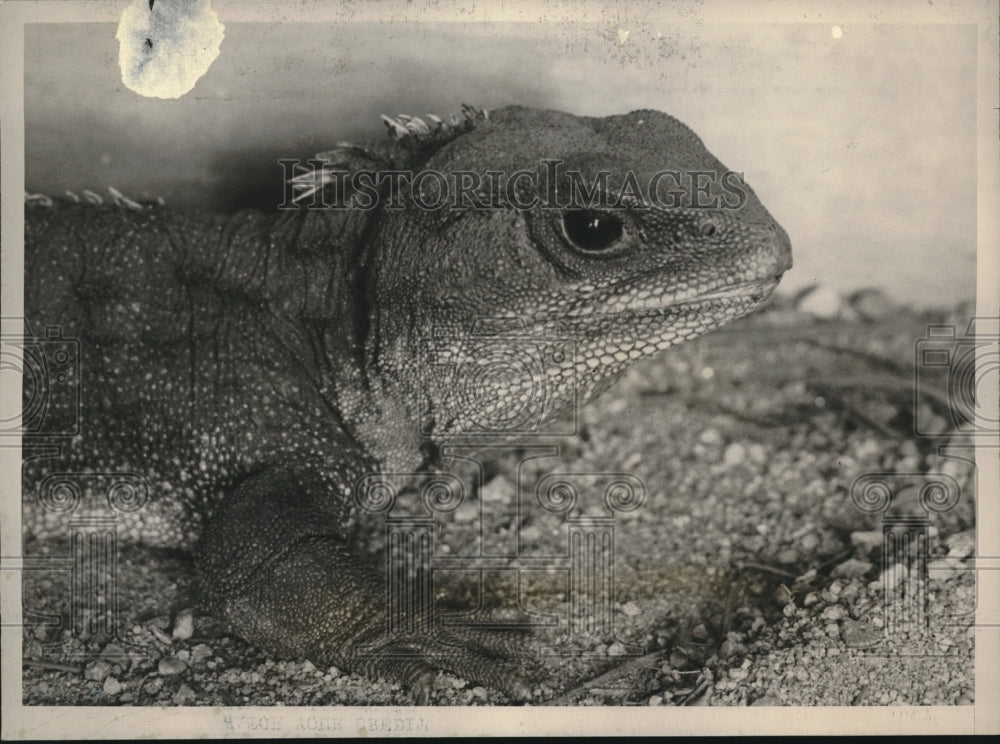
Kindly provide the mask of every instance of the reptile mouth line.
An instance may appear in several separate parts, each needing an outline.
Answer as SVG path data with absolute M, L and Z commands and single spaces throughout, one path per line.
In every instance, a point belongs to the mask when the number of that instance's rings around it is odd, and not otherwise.
M 640 302 L 634 302 L 624 307 L 599 300 L 585 305 L 580 305 L 568 312 L 554 314 L 550 311 L 534 319 L 531 325 L 539 332 L 545 328 L 550 328 L 553 322 L 573 326 L 588 322 L 593 323 L 598 315 L 606 322 L 620 322 L 620 318 L 625 317 L 666 320 L 670 318 L 695 312 L 704 305 L 715 304 L 726 315 L 724 308 L 736 308 L 737 317 L 747 314 L 770 295 L 779 283 L 779 278 L 743 282 L 727 285 L 696 295 L 670 299 L 652 296 Z
M 621 313 L 636 315 L 668 315 L 679 310 L 708 303 L 745 302 L 756 304 L 767 298 L 779 283 L 778 279 L 766 279 L 726 285 L 700 294 L 670 298 L 653 295 L 631 303 L 631 307 L 609 309 L 606 314 L 613 315 Z M 597 303 L 587 315 L 600 314 L 603 303 Z
M 726 286 L 719 289 L 671 304 L 671 306 L 678 304 L 689 304 L 698 302 L 728 299 L 750 299 L 754 302 L 759 302 L 768 297 L 779 283 L 779 279 L 770 279 L 742 283 Z

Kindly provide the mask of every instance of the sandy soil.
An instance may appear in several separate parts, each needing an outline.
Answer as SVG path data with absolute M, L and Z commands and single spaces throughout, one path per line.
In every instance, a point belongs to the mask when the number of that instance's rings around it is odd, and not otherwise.
M 559 627 L 539 630 L 527 644 L 536 705 L 961 705 L 973 703 L 974 517 L 974 472 L 969 461 L 938 456 L 937 444 L 964 440 L 914 437 L 913 352 L 928 322 L 966 323 L 959 313 L 923 315 L 895 310 L 876 320 L 815 320 L 777 301 L 767 311 L 643 363 L 581 414 L 576 433 L 556 440 L 563 459 L 533 460 L 523 471 L 532 478 L 550 472 L 631 474 L 645 485 L 642 507 L 616 516 L 613 627 L 609 633 L 567 633 L 566 583 L 541 572 L 522 586 L 521 607 L 560 616 Z M 124 544 L 120 555 L 118 637 L 75 635 L 64 627 L 37 625 L 24 629 L 24 704 L 35 705 L 260 705 L 407 704 L 405 689 L 304 661 L 271 659 L 223 631 L 198 609 L 192 559 L 188 553 Z M 526 450 L 483 454 L 487 482 L 469 487 L 483 499 L 485 544 L 506 545 L 517 537 L 556 553 L 565 546 L 565 527 L 516 510 L 517 466 Z M 888 473 L 895 492 L 890 516 L 926 517 L 927 559 L 901 549 L 883 561 L 882 513 L 864 513 L 851 499 L 852 482 L 866 473 Z M 440 583 L 454 610 L 479 604 L 485 618 L 512 618 L 510 571 L 488 578 L 482 591 L 459 577 Z M 67 612 L 67 572 L 42 570 L 24 574 L 25 607 L 37 612 Z M 477 705 L 509 702 L 502 693 L 442 674 L 433 703 Z M 962 487 L 957 502 L 929 515 L 920 505 L 919 489 L 941 471 Z M 459 507 L 443 526 L 453 555 L 474 545 L 476 511 Z M 945 430 L 950 412 L 931 394 L 916 415 Z M 67 543 L 28 541 L 25 555 L 67 556 Z M 379 559 L 383 531 L 374 517 L 364 524 L 365 547 Z M 538 649 L 558 652 L 538 661 Z M 922 590 L 925 604 L 912 604 Z

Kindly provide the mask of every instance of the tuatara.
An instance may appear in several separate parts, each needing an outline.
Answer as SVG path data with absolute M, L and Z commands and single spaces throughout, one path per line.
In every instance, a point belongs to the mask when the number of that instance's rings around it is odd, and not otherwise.
M 516 106 L 488 113 L 470 108 L 450 123 L 404 117 L 386 120 L 391 136 L 372 149 L 345 144 L 291 177 L 287 201 L 272 213 L 194 214 L 122 200 L 111 206 L 31 199 L 26 210 L 25 315 L 31 329 L 59 328 L 43 345 L 78 339 L 79 412 L 72 397 L 51 389 L 46 431 L 67 434 L 63 459 L 26 461 L 24 489 L 30 503 L 51 471 L 136 473 L 147 483 L 149 503 L 122 512 L 142 540 L 195 548 L 205 609 L 267 652 L 386 676 L 423 690 L 439 667 L 513 693 L 520 691 L 516 664 L 501 663 L 519 642 L 499 633 L 456 628 L 445 635 L 451 654 L 433 653 L 441 637 L 386 633 L 386 603 L 380 574 L 352 551 L 346 533 L 359 481 L 374 473 L 432 469 L 441 446 L 494 421 L 501 436 L 510 412 L 528 407 L 539 425 L 596 396 L 637 360 L 745 315 L 765 300 L 792 262 L 788 237 L 745 184 L 726 170 L 687 126 L 651 109 L 598 119 Z M 482 321 L 515 321 L 519 336 L 569 339 L 572 352 L 541 363 L 534 379 L 489 372 L 477 395 L 460 395 L 483 371 L 475 363 L 425 364 L 428 344 L 447 328 L 453 343 L 473 333 L 484 350 Z M 59 524 L 51 509 L 26 508 L 29 527 L 42 535 Z M 352 179 L 362 171 L 435 172 L 421 179 Z M 454 204 L 440 198 L 454 186 Z M 37 392 L 26 379 L 26 399 Z

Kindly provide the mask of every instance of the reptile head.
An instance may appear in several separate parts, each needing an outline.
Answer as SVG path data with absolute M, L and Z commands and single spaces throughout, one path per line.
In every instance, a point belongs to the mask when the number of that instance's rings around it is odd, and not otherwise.
M 648 110 L 604 118 L 579 117 L 560 112 L 512 107 L 499 110 L 434 150 L 411 173 L 429 172 L 401 190 L 396 208 L 380 208 L 368 237 L 365 274 L 371 307 L 367 362 L 380 378 L 398 380 L 415 405 L 425 432 L 436 438 L 462 433 L 531 431 L 568 408 L 592 398 L 639 359 L 749 313 L 767 298 L 791 263 L 789 238 L 738 175 L 728 171 L 689 128 L 666 114 Z

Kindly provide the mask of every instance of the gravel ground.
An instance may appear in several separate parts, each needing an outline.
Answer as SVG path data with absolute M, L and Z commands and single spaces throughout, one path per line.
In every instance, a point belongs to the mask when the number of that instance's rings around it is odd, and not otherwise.
M 643 481 L 646 496 L 642 507 L 616 517 L 614 632 L 567 635 L 565 626 L 537 631 L 524 647 L 558 654 L 526 665 L 535 681 L 533 704 L 599 705 L 964 705 L 973 703 L 975 581 L 967 562 L 974 553 L 974 476 L 970 462 L 936 455 L 936 441 L 913 436 L 913 345 L 930 321 L 965 324 L 960 312 L 922 315 L 895 309 L 874 320 L 858 317 L 817 320 L 785 300 L 742 322 L 643 363 L 581 414 L 577 434 L 557 439 L 563 460 L 533 459 L 521 471 L 529 479 L 551 472 L 626 472 Z M 188 553 L 124 544 L 119 561 L 119 637 L 79 637 L 56 625 L 27 627 L 24 632 L 23 702 L 28 705 L 396 705 L 410 702 L 406 689 L 304 661 L 271 659 L 223 631 L 197 609 L 192 559 Z M 851 500 L 851 486 L 858 475 L 893 472 L 892 516 L 923 516 L 918 494 L 930 471 L 947 473 L 962 487 L 959 501 L 929 516 L 926 576 L 912 553 L 901 551 L 883 566 L 882 514 L 863 512 Z M 520 451 L 484 452 L 485 544 L 501 545 L 517 537 L 551 551 L 565 544 L 564 530 L 514 508 Z M 479 605 L 484 618 L 509 619 L 512 591 L 506 572 L 488 578 L 483 593 L 458 576 L 449 585 L 450 609 Z M 67 612 L 68 575 L 57 571 L 29 571 L 24 576 L 25 607 L 37 612 Z M 566 616 L 565 581 L 538 571 L 522 585 L 521 607 Z M 445 706 L 509 703 L 501 693 L 442 674 L 432 702 Z M 458 508 L 442 528 L 453 555 L 475 543 L 475 509 Z M 377 560 L 383 540 L 380 526 L 370 518 L 358 526 L 365 545 Z M 27 541 L 26 555 L 69 555 L 68 543 Z M 920 419 L 945 430 L 948 413 L 930 396 Z M 924 591 L 926 610 L 894 615 L 916 591 Z

